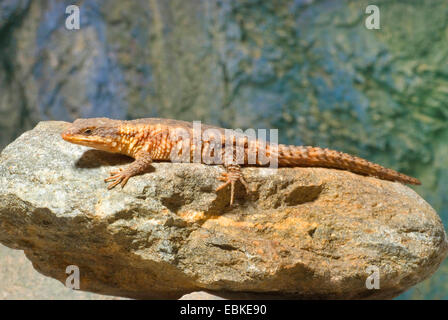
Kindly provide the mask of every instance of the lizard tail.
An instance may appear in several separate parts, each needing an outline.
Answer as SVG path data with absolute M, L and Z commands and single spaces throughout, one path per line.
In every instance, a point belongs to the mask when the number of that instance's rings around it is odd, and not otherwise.
M 381 179 L 393 181 L 397 181 L 402 183 L 409 184 L 419 185 L 422 183 L 417 179 L 368 161 L 364 159 L 341 152 L 324 148 L 305 146 L 296 146 L 278 145 L 278 162 L 279 166 L 308 166 L 333 168 L 347 170 L 356 173 L 366 175 L 375 176 Z

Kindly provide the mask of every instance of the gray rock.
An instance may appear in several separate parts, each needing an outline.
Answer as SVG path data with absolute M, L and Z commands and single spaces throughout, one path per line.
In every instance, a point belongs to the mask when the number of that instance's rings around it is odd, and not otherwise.
M 436 212 L 411 189 L 401 184 L 358 175 L 346 171 L 318 168 L 246 168 L 243 172 L 253 191 L 248 196 L 242 187 L 237 188 L 236 206 L 228 207 L 229 189 L 214 193 L 222 167 L 197 164 L 154 163 L 154 171 L 132 178 L 124 188 L 107 189 L 103 180 L 111 169 L 125 165 L 132 159 L 70 144 L 61 139 L 60 133 L 67 124 L 63 122 L 42 122 L 33 130 L 25 133 L 2 151 L 0 158 L 0 242 L 12 248 L 23 250 L 37 271 L 66 283 L 66 266 L 75 265 L 80 268 L 81 290 L 104 294 L 135 298 L 178 298 L 194 291 L 205 291 L 217 296 L 231 298 L 309 298 L 313 299 L 392 298 L 431 275 L 446 256 L 448 247 L 444 228 Z M 379 268 L 380 289 L 366 289 L 369 265 Z

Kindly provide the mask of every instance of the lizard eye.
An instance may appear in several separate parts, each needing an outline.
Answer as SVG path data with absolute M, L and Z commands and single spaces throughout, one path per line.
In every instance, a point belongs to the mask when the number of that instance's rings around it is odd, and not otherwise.
M 92 132 L 92 130 L 88 128 L 89 129 L 85 129 L 84 132 L 86 134 L 91 134 Z

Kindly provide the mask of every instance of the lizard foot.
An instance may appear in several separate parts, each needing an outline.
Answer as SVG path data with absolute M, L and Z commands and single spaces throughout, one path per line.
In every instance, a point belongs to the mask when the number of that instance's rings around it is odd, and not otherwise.
M 129 178 L 133 176 L 133 175 L 128 172 L 127 170 L 122 170 L 124 169 L 120 168 L 117 170 L 111 170 L 110 172 L 110 176 L 103 181 L 107 182 L 113 182 L 108 185 L 109 190 L 115 187 L 116 185 L 121 184 L 122 189 L 123 188 L 129 179 Z
M 245 188 L 247 193 L 249 193 L 249 187 L 242 174 L 240 167 L 236 165 L 231 165 L 227 167 L 227 171 L 222 173 L 218 180 L 225 182 L 219 186 L 215 191 L 217 192 L 217 191 L 221 190 L 230 184 L 231 188 L 231 192 L 230 205 L 233 205 L 234 199 L 234 194 L 235 184 L 238 180 L 242 183 Z
M 127 181 L 133 176 L 143 173 L 151 164 L 151 159 L 148 153 L 140 152 L 136 156 L 136 160 L 124 169 L 120 168 L 117 170 L 110 170 L 110 176 L 103 181 L 108 182 L 112 182 L 108 185 L 108 189 L 113 189 L 116 185 L 120 184 L 122 188 L 126 185 Z

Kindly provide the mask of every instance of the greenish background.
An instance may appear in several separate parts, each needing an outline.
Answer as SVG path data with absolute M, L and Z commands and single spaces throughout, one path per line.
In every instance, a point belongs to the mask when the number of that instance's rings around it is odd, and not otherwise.
M 106 0 L 63 1 L 0 0 L 0 146 L 4 146 L 42 120 L 72 120 L 79 117 L 107 116 L 114 118 L 164 117 L 186 120 L 201 120 L 206 123 L 235 128 L 279 128 L 279 142 L 321 146 L 352 153 L 419 178 L 424 184 L 414 189 L 438 211 L 446 226 L 448 222 L 448 23 L 448 3 L 444 0 L 386 0 L 382 1 L 304 0 L 265 1 L 257 0 L 150 0 L 132 1 Z M 448 265 L 446 261 L 435 275 L 402 295 L 402 299 L 448 299 Z M 81 30 L 65 29 L 65 7 L 74 3 L 80 6 Z M 380 30 L 367 30 L 365 9 L 371 3 L 380 8 Z M 0 292 L 8 292 L 10 283 L 0 263 Z M 3 257 L 10 252 L 4 247 Z

